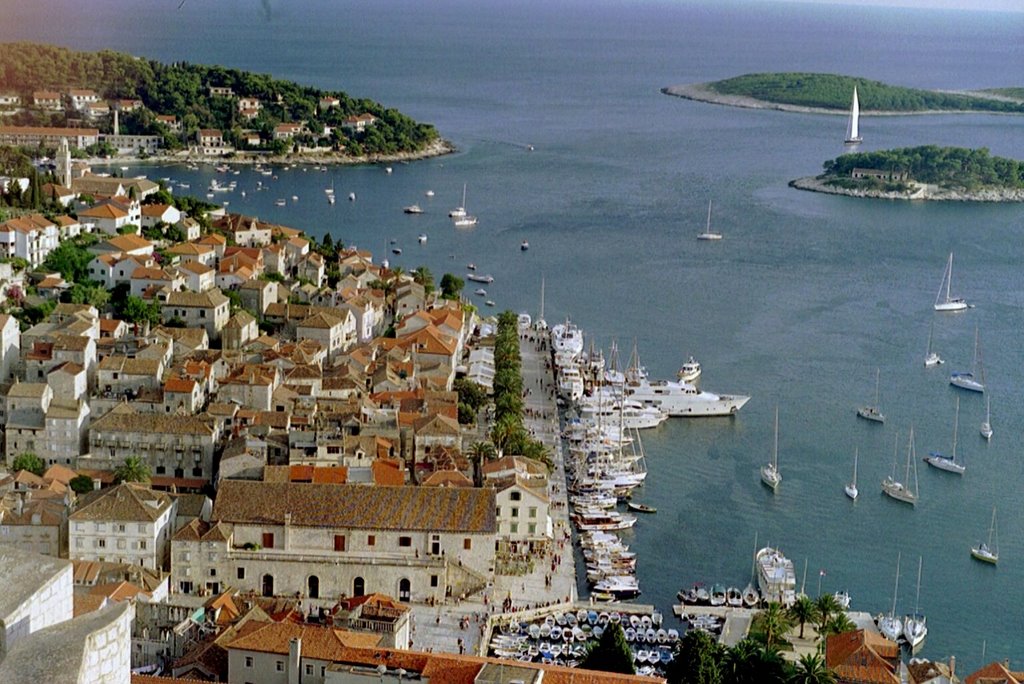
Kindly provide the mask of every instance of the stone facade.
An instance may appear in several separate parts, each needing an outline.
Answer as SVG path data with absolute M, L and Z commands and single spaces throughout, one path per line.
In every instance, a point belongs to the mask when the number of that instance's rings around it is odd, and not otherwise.
M 0 583 L 4 588 L 0 595 L 0 662 L 20 639 L 49 626 L 69 620 L 73 617 L 73 571 L 71 562 L 12 549 L 0 548 Z
M 75 560 L 108 561 L 138 565 L 151 569 L 159 569 L 165 566 L 176 508 L 175 501 L 166 494 L 150 490 L 138 485 L 125 483 L 90 495 L 69 518 L 69 554 Z

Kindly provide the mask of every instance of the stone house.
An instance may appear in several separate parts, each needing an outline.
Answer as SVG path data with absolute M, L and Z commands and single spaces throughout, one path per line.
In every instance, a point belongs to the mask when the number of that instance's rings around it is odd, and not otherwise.
M 219 340 L 220 334 L 230 315 L 230 300 L 218 289 L 214 288 L 203 292 L 160 292 L 157 298 L 161 303 L 163 320 L 167 322 L 175 318 L 183 320 L 186 327 L 203 327 L 211 340 Z
M 71 558 L 80 560 L 109 561 L 138 565 L 146 568 L 159 570 L 166 566 L 175 511 L 175 500 L 166 494 L 135 483 L 125 483 L 93 492 L 84 498 L 69 519 L 69 553 Z

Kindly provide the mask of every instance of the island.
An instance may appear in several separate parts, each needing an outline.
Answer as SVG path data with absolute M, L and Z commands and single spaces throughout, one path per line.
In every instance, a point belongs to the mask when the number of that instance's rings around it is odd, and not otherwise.
M 987 113 L 1024 114 L 1024 88 L 1004 88 L 966 92 L 958 92 L 901 87 L 859 77 L 818 73 L 785 72 L 748 74 L 714 82 L 664 87 L 662 93 L 703 102 L 741 107 L 806 113 L 845 114 L 849 111 L 853 89 L 858 89 L 861 113 L 874 115 L 907 115 L 945 113 Z
M 1001 202 L 1024 201 L 1024 162 L 990 155 L 987 148 L 971 149 L 955 147 L 921 146 L 906 148 L 845 154 L 824 163 L 824 174 L 794 180 L 788 185 L 799 189 L 861 197 L 904 199 Z
M 454 151 L 434 127 L 374 101 L 237 69 L 180 62 L 169 64 L 112 51 L 82 52 L 56 46 L 24 42 L 0 44 L 0 145 L 46 153 L 54 151 L 61 138 L 68 138 L 74 156 L 83 158 L 112 157 L 164 160 L 255 162 L 288 160 L 330 163 L 357 163 L 417 159 Z

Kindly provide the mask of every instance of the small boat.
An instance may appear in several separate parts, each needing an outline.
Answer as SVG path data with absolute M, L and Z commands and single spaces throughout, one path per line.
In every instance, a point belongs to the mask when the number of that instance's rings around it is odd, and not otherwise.
M 425 196 L 428 197 L 434 197 L 435 194 L 433 190 L 428 190 L 425 192 Z
M 972 365 L 972 370 L 968 372 L 955 372 L 951 374 L 950 379 L 951 384 L 962 389 L 983 393 L 985 390 L 985 385 L 984 368 L 981 360 L 981 356 L 978 327 L 976 329 L 974 355 L 974 359 Z
M 845 486 L 844 490 L 847 496 L 852 500 L 857 500 L 859 493 L 857 487 L 857 470 L 859 449 L 855 449 L 855 455 L 853 471 L 853 478 L 851 482 Z
M 709 202 L 706 227 L 704 232 L 698 234 L 697 239 L 708 241 L 721 240 L 723 236 L 719 233 L 712 231 L 710 227 L 711 213 L 711 201 L 709 198 Z
M 992 564 L 996 564 L 999 558 L 998 545 L 998 538 L 996 530 L 996 510 L 994 506 L 989 530 L 988 541 L 979 543 L 979 545 L 971 548 L 971 556 L 980 561 Z
M 356 193 L 354 192 L 350 192 L 348 196 L 349 201 L 355 201 L 356 199 Z
M 950 252 L 947 264 L 934 305 L 935 311 L 942 312 L 954 312 L 966 310 L 969 306 L 964 298 L 951 296 L 950 292 L 953 262 L 953 252 Z
M 726 591 L 726 602 L 729 607 L 741 607 L 743 602 L 741 591 L 735 587 L 729 587 Z
M 644 513 L 657 513 L 657 508 L 647 505 L 641 503 L 629 502 L 627 507 L 631 510 Z
M 862 142 L 862 138 L 859 132 L 859 100 L 856 86 L 855 85 L 852 99 L 851 108 L 844 144 L 849 145 L 856 145 Z
M 851 599 L 849 593 L 846 591 L 838 591 L 833 594 L 834 599 L 841 609 L 845 611 L 849 609 Z
M 701 375 L 702 371 L 700 363 L 696 361 L 692 354 L 687 361 L 683 363 L 677 374 L 677 379 L 681 382 L 692 384 L 696 382 Z
M 298 197 L 297 195 L 292 195 L 291 198 L 292 202 L 297 202 L 299 198 Z
M 476 295 L 481 296 L 486 296 L 487 292 L 484 288 L 479 288 L 474 291 L 475 296 Z
M 278 199 L 276 200 L 275 201 L 275 205 L 278 206 L 286 206 L 287 202 L 285 199 Z
M 493 307 L 496 305 L 494 301 L 492 300 L 486 300 L 485 303 L 485 305 L 489 307 Z
M 880 368 L 876 368 L 876 388 L 874 404 L 860 407 L 857 410 L 857 415 L 862 418 L 875 422 L 884 423 L 885 417 L 880 411 L 878 407 L 880 374 Z
M 985 420 L 981 423 L 980 432 L 984 439 L 989 440 L 991 439 L 993 432 L 991 425 L 990 412 L 990 393 L 986 393 L 986 413 Z
M 924 365 L 926 367 L 930 367 L 943 364 L 944 362 L 942 358 L 937 353 L 932 350 L 932 342 L 934 327 L 934 321 L 932 321 L 929 334 L 928 343 Z
M 696 591 L 697 599 L 698 603 L 707 603 L 710 599 L 710 593 L 707 588 L 702 586 L 698 586 Z
M 393 172 L 393 171 L 392 167 L 388 166 L 389 167 L 385 167 L 385 173 L 388 174 L 392 174 Z
M 522 251 L 527 251 L 529 248 L 529 242 L 525 240 L 523 240 L 520 245 L 521 252 Z
M 413 204 L 403 208 L 403 212 L 407 214 L 420 214 L 424 213 L 422 208 L 417 204 Z
M 470 227 L 474 226 L 478 223 L 478 219 L 474 216 L 467 215 L 460 218 L 453 219 L 453 225 L 457 227 Z
M 896 609 L 899 580 L 901 554 L 898 552 L 898 556 L 892 608 L 888 616 L 880 616 L 877 621 L 879 629 L 884 636 L 894 642 L 897 642 L 902 633 L 902 621 L 895 614 Z
M 472 274 L 467 274 L 466 278 L 471 281 L 489 284 L 494 282 L 493 276 L 489 275 L 478 275 L 474 273 L 470 273 Z
M 719 584 L 717 584 L 712 586 L 710 597 L 710 602 L 712 606 L 723 606 L 726 602 L 726 588 Z
M 774 494 L 782 480 L 778 467 L 777 459 L 778 453 L 778 406 L 776 406 L 775 419 L 774 444 L 772 454 L 772 460 L 767 464 L 761 467 L 761 479 L 763 483 L 771 489 Z
M 451 210 L 448 214 L 450 218 L 461 218 L 467 215 L 465 208 L 466 190 L 466 185 L 464 182 L 464 186 L 462 204 Z
M 919 558 L 919 568 L 917 588 L 917 598 L 915 602 L 915 613 L 905 616 L 903 627 L 903 635 L 909 647 L 912 651 L 922 644 L 928 632 L 926 621 L 926 617 L 920 613 L 919 608 L 920 587 L 921 581 L 922 565 L 923 559 Z
M 397 255 L 401 255 L 402 253 L 402 249 L 397 247 L 396 247 L 391 250 L 393 254 Z
M 743 591 L 742 598 L 744 606 L 748 608 L 753 608 L 757 606 L 760 601 L 760 597 L 758 592 L 751 582 Z
M 955 418 L 953 434 L 952 451 L 949 457 L 937 452 L 932 452 L 922 459 L 929 465 L 938 469 L 962 475 L 965 471 L 965 465 L 956 461 L 956 453 L 958 426 L 959 408 L 959 397 L 957 397 L 956 402 Z
M 475 271 L 476 270 L 476 266 L 474 263 L 471 263 L 467 264 L 467 269 L 471 271 Z
M 426 243 L 429 237 L 425 234 L 419 234 L 417 238 L 418 242 L 421 244 Z
M 336 200 L 335 196 L 333 194 L 326 197 L 328 201 L 331 205 L 335 204 Z
M 899 501 L 913 505 L 917 504 L 918 496 L 917 469 L 915 455 L 913 430 L 911 426 L 908 446 L 905 482 L 895 481 L 896 469 L 896 462 L 894 458 L 893 473 L 882 482 L 883 493 Z M 913 467 L 914 479 L 914 486 L 912 490 L 909 485 L 911 467 Z M 898 450 L 898 432 L 896 437 Z

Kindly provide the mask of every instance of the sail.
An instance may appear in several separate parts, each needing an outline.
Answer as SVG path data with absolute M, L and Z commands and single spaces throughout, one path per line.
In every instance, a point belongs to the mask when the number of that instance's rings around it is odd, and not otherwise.
M 859 134 L 859 101 L 856 86 L 854 89 L 851 108 L 846 135 L 845 143 L 861 142 L 861 138 Z

